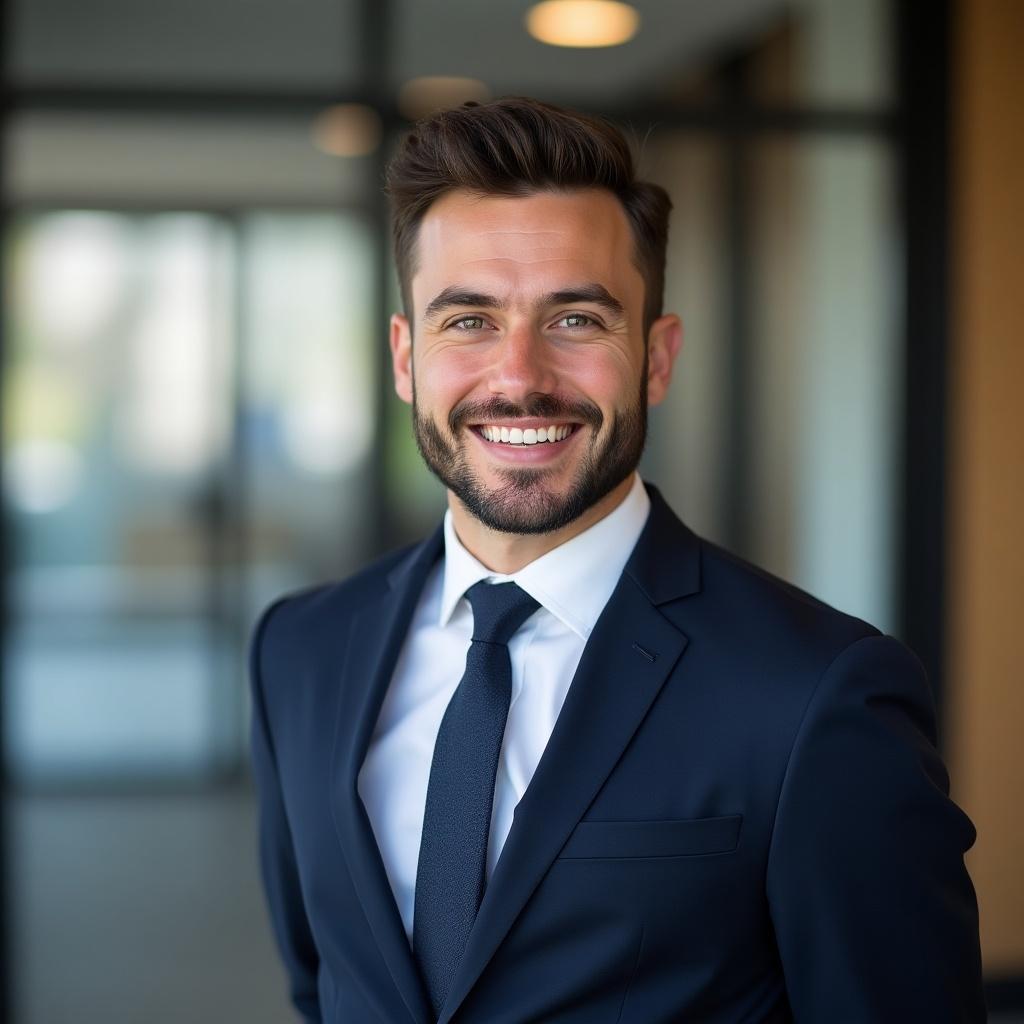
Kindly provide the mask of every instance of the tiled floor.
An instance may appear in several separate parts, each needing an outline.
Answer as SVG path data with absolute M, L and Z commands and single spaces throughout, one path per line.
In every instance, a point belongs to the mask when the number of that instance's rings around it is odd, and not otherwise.
M 202 1024 L 206 1023 L 280 1024 L 295 1019 L 288 1009 L 283 978 L 267 928 L 255 859 L 253 802 L 245 791 L 201 795 L 94 798 L 16 797 L 10 802 L 11 881 L 16 1024 Z

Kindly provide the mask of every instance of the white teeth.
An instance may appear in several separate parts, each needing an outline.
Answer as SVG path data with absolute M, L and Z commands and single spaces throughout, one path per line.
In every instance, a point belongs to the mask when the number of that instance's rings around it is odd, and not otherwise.
M 537 443 L 561 441 L 571 433 L 572 429 L 569 425 L 525 429 L 501 427 L 487 425 L 480 428 L 480 432 L 487 441 L 518 445 L 532 445 Z

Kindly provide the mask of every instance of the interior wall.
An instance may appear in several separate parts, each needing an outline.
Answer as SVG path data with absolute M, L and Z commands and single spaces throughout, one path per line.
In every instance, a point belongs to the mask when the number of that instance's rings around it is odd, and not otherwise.
M 968 862 L 979 896 L 984 964 L 988 975 L 1024 975 L 1024 815 L 1021 810 L 1024 775 L 1020 738 L 1024 723 L 1024 673 L 1020 641 L 1024 586 L 1024 394 L 1024 349 L 1019 331 L 1024 307 L 1021 271 L 1024 230 L 1024 143 L 1019 102 L 1024 93 L 1024 5 L 1016 0 L 964 0 L 957 11 L 956 42 L 954 189 L 954 273 L 956 304 L 950 366 L 951 417 L 949 647 L 949 734 L 955 795 L 977 826 L 979 838 Z

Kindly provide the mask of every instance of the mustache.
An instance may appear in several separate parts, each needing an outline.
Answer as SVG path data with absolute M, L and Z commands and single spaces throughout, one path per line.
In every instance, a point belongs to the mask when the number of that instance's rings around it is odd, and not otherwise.
M 458 403 L 448 414 L 448 426 L 453 434 L 468 423 L 492 420 L 509 420 L 532 417 L 540 418 L 545 417 L 571 420 L 600 429 L 604 419 L 602 412 L 595 404 L 585 401 L 571 401 L 554 395 L 538 394 L 529 398 L 525 403 L 519 404 L 497 397 L 489 400 Z

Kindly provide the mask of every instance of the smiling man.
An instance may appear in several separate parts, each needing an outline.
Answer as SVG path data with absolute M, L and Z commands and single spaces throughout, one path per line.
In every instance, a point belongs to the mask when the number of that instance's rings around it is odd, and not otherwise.
M 279 600 L 262 618 L 253 645 L 253 755 L 261 809 L 261 854 L 271 914 L 298 1008 L 307 1021 L 611 1024 L 670 1022 L 982 1022 L 976 898 L 963 861 L 975 829 L 948 796 L 948 778 L 935 749 L 934 710 L 918 661 L 899 643 L 697 538 L 637 475 L 649 406 L 664 400 L 682 341 L 678 317 L 661 311 L 669 199 L 659 187 L 636 180 L 628 145 L 610 124 L 530 100 L 511 99 L 444 112 L 416 125 L 391 163 L 388 180 L 405 314 L 392 317 L 390 341 L 397 394 L 412 406 L 414 434 L 426 463 L 447 487 L 449 510 L 434 535 L 343 582 Z
M 669 315 L 644 323 L 645 289 L 625 211 L 612 193 L 596 188 L 543 192 L 520 196 L 482 196 L 460 187 L 433 203 L 420 224 L 409 308 L 416 327 L 404 316 L 393 317 L 391 340 L 398 394 L 413 405 L 416 439 L 426 462 L 449 489 L 455 532 L 465 546 L 491 568 L 509 574 L 587 529 L 619 505 L 629 490 L 644 446 L 647 406 L 664 398 L 681 340 L 679 317 Z

